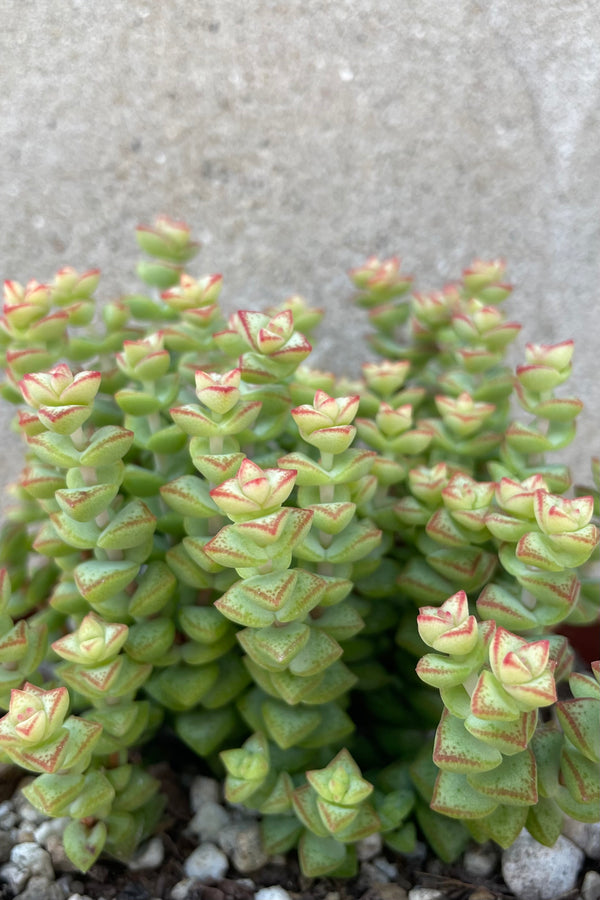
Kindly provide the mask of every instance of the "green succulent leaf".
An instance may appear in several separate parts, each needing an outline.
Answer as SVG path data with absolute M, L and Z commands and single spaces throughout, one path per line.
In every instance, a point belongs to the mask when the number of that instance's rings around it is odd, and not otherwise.
M 73 864 L 82 872 L 86 872 L 98 858 L 105 846 L 107 835 L 107 829 L 105 823 L 101 821 L 96 823 L 92 826 L 86 826 L 83 822 L 73 821 L 67 825 L 63 834 L 63 841 L 65 852 Z

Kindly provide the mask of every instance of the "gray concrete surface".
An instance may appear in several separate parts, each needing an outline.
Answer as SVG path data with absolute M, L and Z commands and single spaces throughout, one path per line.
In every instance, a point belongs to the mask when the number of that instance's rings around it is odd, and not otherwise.
M 163 211 L 189 220 L 205 244 L 196 273 L 224 272 L 226 305 L 255 307 L 299 291 L 329 311 L 318 363 L 346 362 L 344 344 L 354 326 L 345 306 L 349 292 L 345 271 L 371 253 L 400 255 L 425 290 L 458 273 L 474 256 L 505 255 L 517 288 L 509 309 L 526 324 L 520 343 L 575 338 L 577 347 L 572 389 L 586 401 L 577 448 L 566 455 L 583 474 L 589 452 L 600 452 L 600 405 L 598 299 L 600 276 L 600 19 L 596 0 L 419 0 L 134 0 L 3 0 L 0 45 L 0 274 L 18 280 L 49 279 L 60 265 L 99 266 L 106 273 L 98 296 L 108 298 L 135 287 L 133 225 Z M 3 483 L 15 474 L 18 456 L 6 430 L 2 419 Z M 352 333 L 352 355 L 362 357 L 358 334 Z

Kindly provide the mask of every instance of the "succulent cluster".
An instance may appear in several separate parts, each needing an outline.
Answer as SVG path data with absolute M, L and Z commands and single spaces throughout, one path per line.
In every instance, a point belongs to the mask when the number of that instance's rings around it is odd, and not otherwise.
M 527 345 L 525 363 L 510 371 L 504 353 L 520 330 L 498 307 L 509 294 L 502 262 L 475 262 L 456 283 L 430 294 L 414 293 L 397 260 L 371 259 L 350 274 L 373 329 L 371 343 L 383 360 L 364 364 L 362 378 L 352 381 L 304 366 L 321 313 L 296 296 L 264 312 L 242 310 L 224 319 L 218 304 L 222 276 L 192 277 L 185 270 L 198 249 L 186 225 L 163 217 L 136 232 L 145 257 L 137 271 L 148 290 L 104 305 L 95 317 L 98 273 L 62 269 L 50 284 L 7 282 L 0 328 L 4 399 L 19 406 L 15 423 L 26 443 L 26 462 L 0 534 L 0 728 L 0 758 L 38 774 L 24 792 L 47 815 L 71 817 L 64 836 L 67 854 L 84 871 L 103 851 L 124 859 L 158 826 L 165 806 L 157 782 L 144 768 L 144 747 L 161 728 L 175 734 L 224 780 L 226 799 L 260 811 L 266 851 L 283 853 L 297 846 L 305 874 L 353 875 L 358 841 L 375 832 L 395 851 L 410 852 L 419 829 L 442 859 L 454 859 L 470 838 L 509 845 L 524 826 L 545 845 L 555 843 L 565 813 L 584 822 L 600 819 L 599 663 L 587 674 L 576 670 L 568 641 L 553 630 L 562 623 L 584 625 L 599 619 L 600 595 L 590 560 L 597 559 L 600 461 L 593 461 L 594 487 L 565 496 L 572 483 L 566 467 L 546 462 L 546 454 L 571 442 L 581 402 L 554 394 L 570 373 L 573 344 Z M 526 421 L 513 420 L 512 398 L 521 405 Z

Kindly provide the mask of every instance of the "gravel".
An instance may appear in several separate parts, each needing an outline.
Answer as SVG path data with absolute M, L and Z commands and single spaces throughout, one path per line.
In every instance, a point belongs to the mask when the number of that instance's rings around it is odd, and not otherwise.
M 68 819 L 47 819 L 30 806 L 18 787 L 10 798 L 0 802 L 0 900 L 446 900 L 460 896 L 461 900 L 494 900 L 499 896 L 521 900 L 552 900 L 579 887 L 579 900 L 600 900 L 600 875 L 592 861 L 586 874 L 583 861 L 600 859 L 600 826 L 567 821 L 564 834 L 554 848 L 542 847 L 524 831 L 512 847 L 502 852 L 495 844 L 471 845 L 458 863 L 450 867 L 432 856 L 421 843 L 409 857 L 387 852 L 378 834 L 358 843 L 359 872 L 356 878 L 345 881 L 324 878 L 311 881 L 300 874 L 295 856 L 267 858 L 260 845 L 258 819 L 238 806 L 224 803 L 219 782 L 206 776 L 175 775 L 170 769 L 164 785 L 173 822 L 165 832 L 144 842 L 127 867 L 115 861 L 101 859 L 86 875 L 76 872 L 62 849 L 61 836 Z
M 507 885 L 520 900 L 554 900 L 574 888 L 586 854 L 567 838 L 561 834 L 553 847 L 547 847 L 540 844 L 524 829 L 510 848 L 504 851 L 502 859 L 502 874 Z
M 209 842 L 206 842 L 199 845 L 186 859 L 184 863 L 184 870 L 187 876 L 202 881 L 209 879 L 217 880 L 225 875 L 229 866 L 229 862 L 227 856 L 215 845 Z

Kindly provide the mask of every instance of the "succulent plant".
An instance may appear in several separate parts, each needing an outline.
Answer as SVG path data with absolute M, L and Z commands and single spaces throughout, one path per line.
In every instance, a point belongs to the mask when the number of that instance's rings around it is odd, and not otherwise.
M 163 216 L 136 231 L 144 257 L 136 270 L 148 289 L 104 305 L 94 320 L 99 272 L 62 268 L 50 284 L 7 282 L 0 331 L 4 400 L 18 406 L 15 423 L 25 442 L 25 464 L 0 534 L 0 757 L 37 774 L 24 793 L 46 815 L 71 817 L 64 838 L 67 855 L 84 872 L 103 851 L 124 860 L 161 820 L 165 800 L 144 766 L 144 747 L 160 729 L 170 729 L 223 780 L 226 799 L 260 811 L 264 846 L 272 854 L 297 848 L 305 874 L 349 876 L 356 870 L 356 842 L 378 831 L 391 849 L 410 853 L 419 829 L 442 859 L 455 859 L 470 838 L 509 845 L 524 826 L 545 845 L 555 843 L 565 814 L 586 822 L 600 819 L 599 746 L 600 664 L 581 672 L 567 641 L 552 629 L 561 624 L 582 625 L 599 620 L 600 600 L 597 575 L 599 463 L 592 463 L 594 486 L 569 496 L 570 473 L 545 457 L 572 441 L 581 402 L 555 393 L 570 375 L 573 344 L 529 344 L 514 374 L 503 360 L 520 326 L 506 319 L 499 306 L 510 294 L 502 261 L 475 261 L 456 283 L 429 294 L 413 293 L 397 259 L 370 259 L 350 274 L 373 329 L 371 344 L 383 359 L 363 365 L 361 378 L 352 381 L 305 365 L 322 312 L 296 296 L 262 312 L 242 310 L 225 319 L 218 305 L 222 276 L 191 277 L 186 268 L 199 249 L 186 225 Z M 525 412 L 525 421 L 513 420 L 513 396 Z

